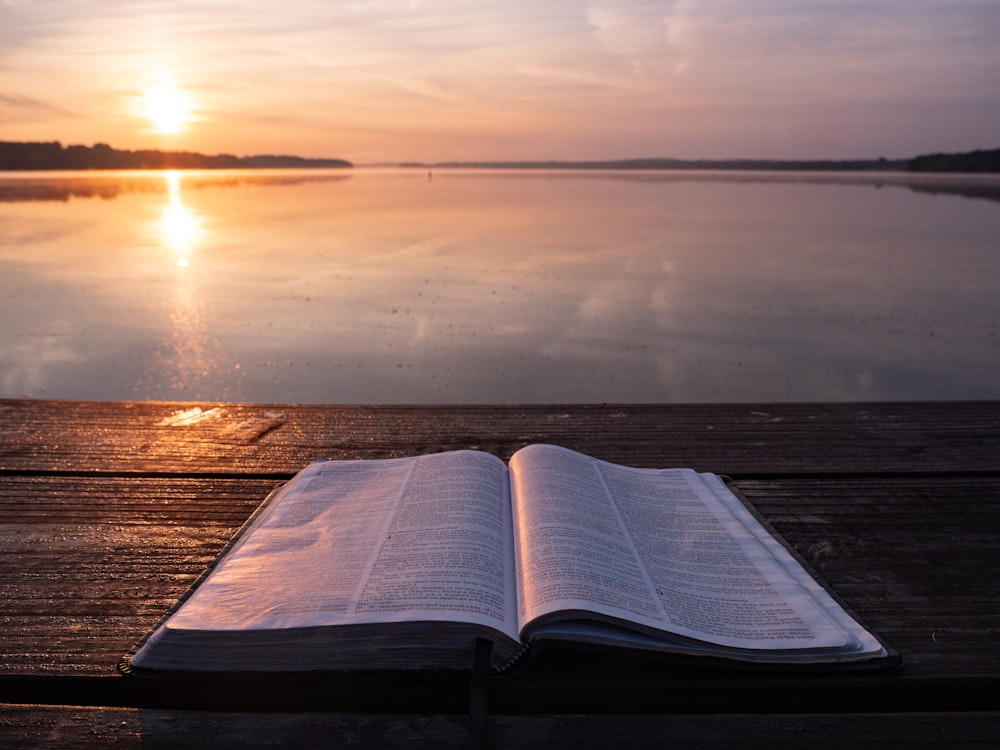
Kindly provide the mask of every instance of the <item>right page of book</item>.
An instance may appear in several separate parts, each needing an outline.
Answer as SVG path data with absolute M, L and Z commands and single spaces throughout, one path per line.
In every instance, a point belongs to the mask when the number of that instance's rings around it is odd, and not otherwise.
M 577 617 L 584 611 L 726 647 L 765 650 L 846 648 L 878 651 L 880 645 L 841 610 L 776 540 L 764 529 L 714 475 L 704 476 L 690 470 L 635 469 L 604 462 L 556 446 L 536 445 L 519 451 L 511 461 L 513 508 L 518 569 L 520 617 L 523 623 L 564 613 Z

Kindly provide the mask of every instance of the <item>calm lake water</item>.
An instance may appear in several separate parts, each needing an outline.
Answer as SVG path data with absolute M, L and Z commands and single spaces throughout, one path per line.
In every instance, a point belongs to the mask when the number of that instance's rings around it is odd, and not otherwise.
M 0 174 L 0 397 L 371 403 L 662 402 L 1000 398 L 1000 177 L 907 178 L 902 175 L 832 175 L 759 173 L 446 171 L 357 169 L 350 171 L 269 172 Z

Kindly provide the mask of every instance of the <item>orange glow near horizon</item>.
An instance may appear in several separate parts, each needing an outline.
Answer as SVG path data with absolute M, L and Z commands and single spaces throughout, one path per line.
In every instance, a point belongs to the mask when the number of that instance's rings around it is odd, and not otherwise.
M 865 159 L 995 148 L 1000 127 L 1000 47 L 993 38 L 1000 19 L 1000 3 L 971 0 L 944 3 L 885 0 L 845 9 L 838 4 L 749 0 L 734 6 L 701 0 L 606 0 L 496 3 L 438 0 L 336 3 L 302 0 L 289 7 L 264 2 L 126 3 L 119 0 L 76 0 L 62 3 L 0 0 L 0 48 L 11 63 L 0 67 L 0 127 L 4 141 L 104 144 L 124 150 L 181 150 L 209 154 L 281 154 L 345 159 L 360 166 L 417 162 L 482 161 L 613 160 L 637 158 L 720 159 Z

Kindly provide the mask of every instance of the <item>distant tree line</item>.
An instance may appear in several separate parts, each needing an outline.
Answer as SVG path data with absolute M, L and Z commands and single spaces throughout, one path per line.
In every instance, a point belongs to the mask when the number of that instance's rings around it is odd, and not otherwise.
M 874 160 L 775 160 L 753 159 L 711 160 L 691 160 L 660 158 L 641 158 L 637 159 L 592 161 L 513 161 L 495 162 L 485 161 L 473 162 L 405 163 L 401 166 L 444 168 L 488 168 L 614 170 L 730 170 L 808 171 L 898 171 L 907 169 L 908 160 L 888 160 L 883 158 Z
M 310 159 L 294 156 L 278 155 L 236 156 L 227 154 L 207 155 L 192 152 L 148 150 L 131 151 L 115 149 L 106 144 L 99 143 L 92 146 L 74 145 L 64 147 L 58 142 L 0 142 L 0 170 L 20 171 L 27 170 L 95 170 L 118 169 L 233 169 L 256 168 L 347 168 L 353 166 L 350 162 L 339 159 Z
M 759 170 L 782 171 L 881 171 L 1000 173 L 1000 149 L 950 154 L 921 155 L 910 159 L 796 160 L 735 159 L 731 160 L 689 160 L 656 158 L 601 161 L 537 161 L 406 163 L 399 166 L 430 168 L 470 167 L 477 168 L 663 170 Z M 314 159 L 285 155 L 263 155 L 239 157 L 227 154 L 207 155 L 192 152 L 148 150 L 131 151 L 115 149 L 106 144 L 62 146 L 59 142 L 0 142 L 0 170 L 187 169 L 302 168 L 348 168 L 354 165 L 342 159 Z
M 1000 173 L 1000 149 L 989 151 L 977 151 L 960 154 L 939 154 L 892 160 L 886 158 L 843 160 L 774 160 L 752 159 L 712 160 L 690 160 L 654 158 L 600 161 L 531 161 L 412 163 L 401 165 L 425 168 L 510 168 L 533 169 L 603 169 L 626 170 L 736 170 L 866 172 L 878 171 L 893 172 L 908 171 L 931 172 L 987 172 Z
M 909 171 L 926 172 L 1000 173 L 1000 149 L 992 150 L 978 150 L 970 152 L 954 154 L 940 154 L 921 155 L 910 160 Z

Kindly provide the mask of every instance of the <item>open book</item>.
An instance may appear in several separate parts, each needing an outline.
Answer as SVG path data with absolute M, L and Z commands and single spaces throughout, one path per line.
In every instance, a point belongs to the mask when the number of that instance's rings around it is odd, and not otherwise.
M 716 476 L 686 470 L 650 470 L 619 466 L 551 445 L 531 445 L 517 452 L 507 465 L 487 452 L 457 451 L 401 459 L 317 462 L 309 465 L 264 504 L 182 602 L 144 640 L 131 659 L 132 668 L 202 672 L 296 672 L 318 670 L 383 670 L 469 667 L 477 637 L 492 639 L 495 667 L 536 644 L 571 643 L 767 663 L 824 663 L 874 660 L 887 655 L 883 645 L 848 614 Z

